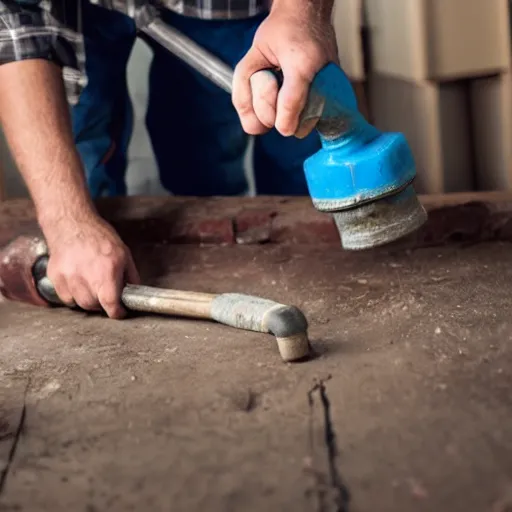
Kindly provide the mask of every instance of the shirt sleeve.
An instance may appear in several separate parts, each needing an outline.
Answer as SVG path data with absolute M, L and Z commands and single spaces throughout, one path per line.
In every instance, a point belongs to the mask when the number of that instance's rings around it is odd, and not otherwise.
M 0 0 L 0 65 L 12 62 L 30 59 L 43 59 L 54 62 L 61 67 L 69 103 L 75 104 L 86 82 L 84 45 L 81 27 L 81 7 L 80 0 Z

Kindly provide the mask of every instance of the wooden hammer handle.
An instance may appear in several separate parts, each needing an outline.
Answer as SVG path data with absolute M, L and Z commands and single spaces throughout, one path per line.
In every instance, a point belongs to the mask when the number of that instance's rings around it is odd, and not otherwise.
M 141 285 L 126 284 L 122 290 L 121 301 L 128 310 L 193 318 L 213 320 L 219 323 L 240 329 L 274 334 L 283 361 L 293 361 L 306 357 L 309 352 L 309 342 L 307 337 L 308 323 L 302 312 L 297 308 L 255 296 L 235 293 L 212 294 L 159 288 Z M 63 305 L 46 273 L 47 256 L 42 256 L 34 266 L 34 278 L 37 289 L 41 296 L 50 303 Z
M 121 301 L 127 310 L 211 320 L 238 328 L 260 332 L 269 332 L 277 336 L 289 336 L 300 331 L 306 331 L 308 324 L 302 313 L 297 308 L 259 297 L 237 293 L 230 293 L 214 294 L 161 288 L 142 285 L 126 284 L 122 290 Z M 39 294 L 49 303 L 57 305 L 65 305 L 58 296 L 52 283 L 46 274 L 48 256 L 42 256 L 34 266 L 34 279 Z M 273 319 L 283 317 L 287 319 L 283 326 L 279 321 L 274 325 Z
M 121 298 L 123 303 L 129 310 L 187 317 L 194 318 L 211 319 L 211 308 L 215 295 L 206 293 L 166 289 L 157 288 L 148 286 L 134 285 L 129 284 L 124 287 Z

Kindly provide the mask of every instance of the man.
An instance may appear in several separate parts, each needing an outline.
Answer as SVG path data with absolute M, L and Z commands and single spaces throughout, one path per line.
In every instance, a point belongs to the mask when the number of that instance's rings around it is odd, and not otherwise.
M 83 41 L 80 31 L 81 9 L 80 1 L 0 0 L 0 120 L 18 167 L 26 182 L 35 205 L 38 221 L 46 238 L 50 253 L 48 273 L 61 300 L 69 304 L 76 304 L 87 310 L 103 309 L 111 318 L 122 318 L 125 313 L 120 302 L 120 293 L 124 282 L 137 283 L 139 277 L 129 251 L 112 228 L 98 215 L 88 191 L 80 156 L 74 144 L 70 115 L 66 99 L 72 104 L 76 102 L 85 83 Z M 333 0 L 274 0 L 269 14 L 257 29 L 250 48 L 236 66 L 232 100 L 245 133 L 259 136 L 274 127 L 282 136 L 289 137 L 296 133 L 300 113 L 306 101 L 309 85 L 316 74 L 328 61 L 336 60 L 335 39 L 330 20 Z M 284 82 L 279 92 L 274 81 L 251 85 L 251 76 L 259 70 L 278 66 L 284 74 Z M 192 0 L 192 4 L 201 3 L 203 7 L 215 5 L 215 0 Z M 172 5 L 186 6 L 189 0 L 173 0 Z M 259 0 L 247 0 L 252 5 Z
M 167 190 L 175 195 L 222 196 L 245 194 L 248 189 L 244 162 L 248 140 L 229 95 L 159 45 L 150 41 L 154 54 L 149 75 L 149 94 L 146 124 L 160 173 L 160 181 Z M 89 188 L 93 198 L 103 195 L 126 195 L 127 154 L 133 126 L 133 112 L 126 81 L 126 67 L 137 35 L 134 21 L 123 13 L 87 3 L 83 6 L 83 25 L 88 83 L 72 113 L 75 141 L 85 167 Z M 180 12 L 164 9 L 161 14 L 164 21 L 189 37 L 233 68 L 250 48 L 256 31 L 269 12 L 265 1 L 247 1 L 217 2 L 220 8 L 205 10 L 203 4 L 188 0 L 172 7 Z M 274 129 L 254 139 L 253 164 L 256 193 L 270 195 L 307 195 L 307 186 L 302 168 L 304 160 L 321 148 L 316 132 L 302 140 L 292 137 L 284 138 Z

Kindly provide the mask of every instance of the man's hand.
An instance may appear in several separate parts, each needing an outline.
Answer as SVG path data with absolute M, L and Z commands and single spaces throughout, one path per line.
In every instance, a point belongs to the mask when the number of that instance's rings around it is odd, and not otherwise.
M 0 65 L 0 120 L 17 165 L 25 180 L 35 205 L 38 219 L 49 248 L 48 276 L 54 285 L 61 300 L 70 305 L 75 303 L 88 311 L 101 308 L 112 318 L 121 318 L 124 312 L 120 300 L 121 290 L 125 280 L 132 283 L 138 283 L 138 276 L 129 251 L 111 227 L 99 217 L 90 198 L 81 162 L 74 143 L 69 112 L 64 92 L 61 71 L 55 64 L 43 60 L 27 60 Z
M 129 250 L 114 231 L 111 226 L 95 215 L 91 214 L 86 218 L 79 220 L 64 219 L 46 227 L 45 234 L 50 254 L 47 272 L 60 299 L 69 306 L 78 305 L 83 309 L 91 311 L 103 309 L 110 318 L 119 319 L 125 317 L 125 311 L 121 304 L 121 292 L 125 283 L 138 284 L 140 280 Z
M 335 33 L 330 21 L 333 0 L 274 0 L 271 12 L 258 29 L 251 48 L 235 69 L 233 89 L 233 103 L 239 115 L 243 128 L 248 134 L 255 135 L 264 133 L 275 126 L 282 135 L 289 136 L 296 134 L 299 123 L 299 117 L 306 104 L 310 84 L 319 70 L 330 61 L 337 62 L 337 51 Z M 264 73 L 257 74 L 251 85 L 251 77 L 258 71 L 271 68 L 280 68 L 285 79 L 279 92 L 276 80 Z

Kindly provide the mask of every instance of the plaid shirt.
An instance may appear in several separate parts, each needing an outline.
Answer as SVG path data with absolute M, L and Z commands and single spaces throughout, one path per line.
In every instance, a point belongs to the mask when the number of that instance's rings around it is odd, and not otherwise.
M 85 70 L 85 54 L 81 26 L 81 2 L 85 0 L 0 0 L 0 65 L 10 62 L 38 58 L 56 62 L 62 69 L 68 100 L 72 104 L 76 104 L 80 94 L 87 81 Z M 268 0 L 160 0 L 163 6 L 180 14 L 205 19 L 230 19 L 250 17 L 265 11 L 268 7 Z M 92 3 L 108 7 L 112 5 L 112 0 L 91 0 Z M 126 0 L 127 7 L 133 2 Z

